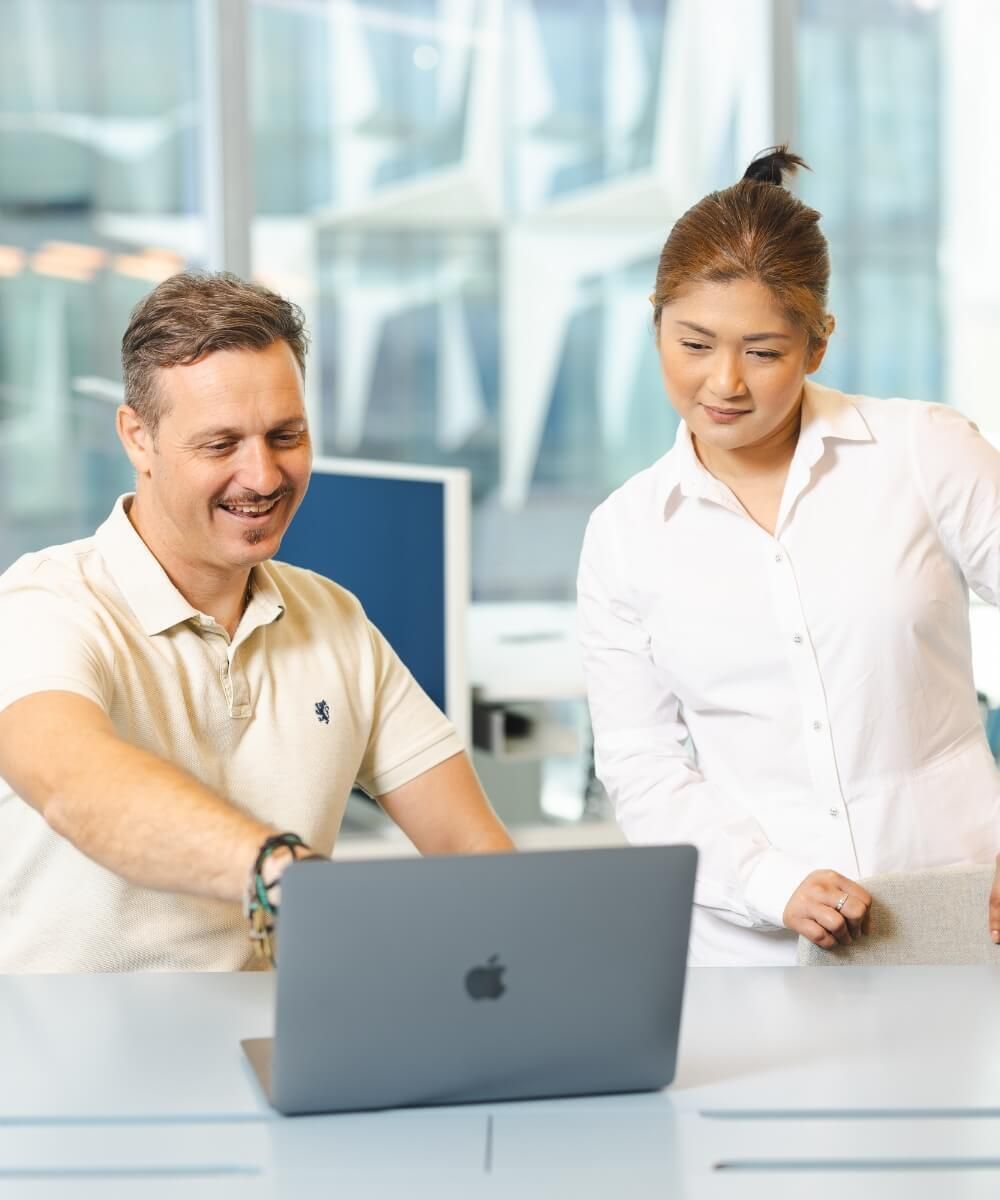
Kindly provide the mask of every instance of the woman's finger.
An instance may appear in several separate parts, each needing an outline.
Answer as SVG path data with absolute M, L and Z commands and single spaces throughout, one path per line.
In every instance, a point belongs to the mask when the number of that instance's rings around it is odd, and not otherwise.
M 989 926 L 991 937 L 994 943 L 1000 944 L 1000 866 L 998 866 L 991 892 L 989 904 Z
M 833 884 L 825 893 L 825 902 L 835 909 L 840 901 L 847 897 L 840 909 L 846 920 L 852 936 L 856 938 L 868 932 L 869 918 L 872 902 L 871 894 L 859 884 L 845 877 L 837 875 Z
M 831 949 L 837 944 L 836 940 L 830 933 L 811 918 L 803 918 L 797 931 L 808 940 L 818 946 L 825 949 Z
M 814 921 L 825 929 L 842 945 L 852 945 L 852 937 L 846 921 L 842 913 L 837 911 L 835 907 L 828 904 L 819 903 L 810 911 L 809 915 Z
M 867 907 L 854 896 L 849 895 L 848 899 L 839 910 L 847 923 L 852 939 L 860 937 L 863 932 L 864 920 L 868 911 Z

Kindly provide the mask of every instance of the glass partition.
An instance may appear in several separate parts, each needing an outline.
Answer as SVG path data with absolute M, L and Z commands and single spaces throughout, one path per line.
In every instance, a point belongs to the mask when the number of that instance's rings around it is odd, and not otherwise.
M 130 309 L 155 282 L 202 255 L 203 227 L 199 214 L 198 125 L 194 0 L 0 0 L 0 343 L 0 568 L 25 551 L 91 533 L 130 482 L 129 467 L 113 433 L 113 411 L 120 398 L 119 345 Z

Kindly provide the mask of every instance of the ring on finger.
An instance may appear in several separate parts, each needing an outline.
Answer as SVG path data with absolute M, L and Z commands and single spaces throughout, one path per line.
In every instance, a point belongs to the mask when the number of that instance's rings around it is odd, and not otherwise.
M 849 893 L 844 893 L 834 907 L 837 912 L 841 912 L 849 897 Z

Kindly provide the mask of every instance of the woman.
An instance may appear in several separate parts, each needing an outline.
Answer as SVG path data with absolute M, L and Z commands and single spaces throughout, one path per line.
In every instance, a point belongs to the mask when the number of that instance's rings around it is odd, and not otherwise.
M 673 450 L 615 492 L 591 517 L 582 551 L 578 588 L 580 631 L 594 731 L 597 768 L 631 843 L 693 842 L 701 851 L 690 957 L 697 963 L 794 964 L 799 933 L 824 948 L 864 935 L 872 897 L 854 881 L 870 875 L 956 863 L 993 863 L 1000 848 L 1000 777 L 984 736 L 972 681 L 967 589 L 1000 604 L 1000 456 L 959 413 L 938 405 L 846 395 L 812 382 L 835 324 L 826 311 L 829 261 L 817 214 L 782 187 L 783 172 L 805 164 L 782 146 L 755 161 L 737 185 L 705 197 L 676 223 L 662 251 L 651 302 L 665 388 L 682 421 Z M 985 922 L 1000 940 L 1000 867 Z

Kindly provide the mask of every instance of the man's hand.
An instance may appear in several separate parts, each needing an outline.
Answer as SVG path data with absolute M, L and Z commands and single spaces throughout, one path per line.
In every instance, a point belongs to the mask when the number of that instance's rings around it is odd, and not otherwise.
M 326 859 L 326 856 L 319 854 L 310 847 L 306 845 L 296 847 L 278 846 L 266 859 L 261 869 L 261 878 L 268 890 L 269 901 L 275 909 L 280 909 L 281 893 L 281 879 L 286 869 L 294 862 L 306 859 Z
M 997 854 L 997 865 L 989 901 L 989 927 L 993 944 L 1000 944 L 1000 854 Z
M 783 921 L 785 926 L 822 948 L 829 949 L 837 944 L 850 945 L 854 939 L 869 932 L 872 897 L 865 889 L 855 882 L 832 870 L 817 870 L 807 876 L 792 895 L 783 913 Z M 1000 884 L 995 884 L 993 897 L 1000 917 Z

